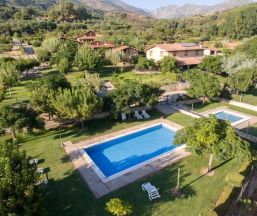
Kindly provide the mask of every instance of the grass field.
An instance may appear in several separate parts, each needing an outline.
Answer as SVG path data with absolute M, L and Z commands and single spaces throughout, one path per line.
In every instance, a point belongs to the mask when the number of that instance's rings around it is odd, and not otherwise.
M 5 98 L 1 103 L 2 104 L 10 104 L 20 102 L 27 102 L 29 99 L 29 94 L 28 85 L 34 80 L 30 80 L 28 81 L 24 81 L 20 82 L 13 87 L 12 90 L 12 95 L 9 94 L 9 92 L 6 93 Z M 150 75 L 138 75 L 133 72 L 134 71 L 129 71 L 121 73 L 117 71 L 117 72 L 123 80 L 124 79 L 132 79 L 137 80 L 144 83 L 148 83 L 167 84 L 167 78 L 166 76 L 162 74 Z M 101 80 L 112 80 L 114 71 L 115 71 L 113 67 L 104 67 L 102 68 L 101 68 L 96 71 L 99 75 Z M 79 77 L 83 75 L 83 71 L 75 71 L 73 72 L 69 72 L 66 76 L 68 80 L 71 84 L 75 84 Z M 59 72 L 55 69 L 47 69 L 40 72 L 45 76 L 53 76 L 59 74 Z
M 40 159 L 39 166 L 48 169 L 49 183 L 46 188 L 43 204 L 46 214 L 52 216 L 106 216 L 110 215 L 105 211 L 105 203 L 112 198 L 117 197 L 129 202 L 133 205 L 133 216 L 158 216 L 162 215 L 191 216 L 197 216 L 206 209 L 214 207 L 216 201 L 226 184 L 225 177 L 228 172 L 239 170 L 240 164 L 238 161 L 222 161 L 214 160 L 215 174 L 213 177 L 201 176 L 200 171 L 202 168 L 207 166 L 208 161 L 207 157 L 200 158 L 193 155 L 155 174 L 120 189 L 100 199 L 95 199 L 85 183 L 72 165 L 60 144 L 63 141 L 70 140 L 74 142 L 84 139 L 89 139 L 96 136 L 127 128 L 143 122 L 133 120 L 122 123 L 111 118 L 87 122 L 85 131 L 78 128 L 71 128 L 59 130 L 49 130 L 25 137 L 20 137 L 21 143 L 21 149 L 26 151 L 28 155 Z M 31 81 L 23 81 L 12 89 L 12 96 L 7 95 L 2 104 L 6 104 L 25 101 L 29 99 L 27 87 Z M 149 201 L 146 193 L 141 190 L 141 184 L 146 181 L 150 181 L 155 185 L 160 188 L 162 199 L 152 202 Z M 131 72 L 125 72 L 121 75 L 126 79 L 136 78 L 145 82 L 151 82 L 154 80 L 160 82 L 165 81 L 162 75 L 137 75 Z M 181 186 L 183 186 L 184 198 L 177 199 L 170 194 L 170 189 L 176 185 L 177 168 L 181 168 Z M 166 118 L 180 125 L 186 126 L 194 122 L 193 118 L 180 113 L 176 113 Z M 215 104 L 196 105 L 195 110 L 199 112 L 225 105 L 221 103 L 213 103 Z M 111 69 L 105 68 L 99 73 L 102 80 L 112 79 L 112 74 Z M 67 78 L 71 83 L 75 83 L 78 77 L 83 72 L 73 72 L 67 74 Z M 161 118 L 160 113 L 156 111 L 151 111 L 152 119 Z M 54 75 L 58 73 L 56 70 L 46 70 L 43 75 Z M 226 105 L 230 108 L 250 114 L 251 111 Z M 1 137 L 2 140 L 7 137 Z
M 257 106 L 257 88 L 253 88 L 251 89 L 245 94 L 243 94 L 242 100 L 241 102 L 250 104 L 253 105 Z M 237 95 L 235 94 L 232 96 L 233 100 L 238 101 L 240 102 L 241 97 L 241 95 Z
M 150 215 L 173 215 L 180 216 L 189 215 L 196 216 L 206 208 L 210 207 L 214 207 L 216 200 L 226 184 L 225 177 L 228 172 L 239 169 L 240 163 L 233 161 L 224 162 L 215 160 L 214 164 L 217 168 L 213 177 L 200 176 L 200 172 L 201 168 L 206 167 L 208 162 L 208 157 L 199 158 L 195 156 L 191 156 L 174 165 L 170 166 L 156 174 L 145 178 L 110 194 L 100 199 L 96 200 L 91 193 L 79 174 L 74 170 L 72 165 L 60 145 L 59 134 L 59 130 L 52 130 L 43 132 L 34 136 L 30 136 L 22 139 L 22 149 L 27 151 L 29 155 L 40 159 L 40 167 L 48 168 L 49 183 L 46 188 L 46 192 L 44 204 L 46 215 L 57 216 L 55 215 L 69 216 L 78 215 L 93 216 L 108 215 L 105 210 L 105 202 L 112 198 L 118 197 L 133 204 L 133 215 L 147 216 Z M 141 121 L 134 121 L 123 123 L 110 119 L 87 122 L 87 130 L 82 131 L 77 128 L 62 131 L 62 141 L 67 140 L 77 141 L 83 139 L 89 139 L 90 137 L 130 127 L 141 123 Z M 152 202 L 149 201 L 146 193 L 141 190 L 141 184 L 146 181 L 150 181 L 160 188 L 162 199 Z M 176 175 L 178 166 L 181 168 L 181 183 L 186 197 L 177 199 L 170 194 L 170 189 L 176 185 Z M 178 122 L 183 122 L 184 125 L 189 124 L 188 117 L 178 114 L 174 114 L 167 119 L 177 119 Z M 151 113 L 154 118 L 159 118 L 158 113 Z

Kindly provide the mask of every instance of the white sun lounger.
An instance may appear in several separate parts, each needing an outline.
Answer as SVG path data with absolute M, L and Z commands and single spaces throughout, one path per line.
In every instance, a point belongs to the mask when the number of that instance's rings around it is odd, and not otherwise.
M 121 118 L 123 122 L 126 120 L 126 114 L 125 113 L 121 113 Z
M 146 183 L 142 184 L 142 189 L 143 191 L 147 191 L 149 200 L 151 201 L 158 198 L 162 198 L 161 197 L 158 190 L 160 189 L 157 188 L 149 182 Z
M 37 168 L 37 173 L 42 175 L 43 173 L 44 175 L 44 168 Z
M 150 117 L 151 116 L 147 113 L 146 112 L 145 110 L 142 110 L 142 114 L 145 119 L 149 119 Z
M 30 165 L 37 164 L 38 164 L 38 159 L 34 158 L 36 159 L 30 159 L 29 162 Z
M 48 184 L 48 180 L 47 179 L 44 179 L 40 180 L 36 183 L 34 184 L 38 186 L 39 185 L 43 184 L 47 185 Z
M 140 112 L 136 111 L 135 111 L 135 116 L 137 120 L 140 120 L 144 118 L 138 113 Z

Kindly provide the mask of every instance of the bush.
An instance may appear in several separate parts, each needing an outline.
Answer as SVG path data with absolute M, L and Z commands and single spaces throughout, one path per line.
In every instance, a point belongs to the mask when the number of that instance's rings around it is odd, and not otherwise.
M 125 203 L 125 202 L 118 198 L 113 198 L 115 199 L 112 199 L 108 202 L 106 204 L 106 210 L 112 214 L 112 215 L 119 216 L 123 216 L 130 215 L 132 212 L 132 207 L 129 203 Z
M 136 69 L 139 70 L 153 70 L 155 67 L 156 66 L 154 61 L 152 60 L 150 60 L 145 57 L 140 57 L 139 56 L 138 61 L 136 65 Z
M 12 50 L 12 44 L 0 44 L 0 53 L 2 53 L 7 52 Z
M 162 73 L 169 73 L 176 72 L 177 70 L 177 62 L 175 58 L 171 56 L 165 56 L 160 63 L 160 69 Z
M 4 89 L 0 89 L 0 102 L 4 100 L 6 91 Z

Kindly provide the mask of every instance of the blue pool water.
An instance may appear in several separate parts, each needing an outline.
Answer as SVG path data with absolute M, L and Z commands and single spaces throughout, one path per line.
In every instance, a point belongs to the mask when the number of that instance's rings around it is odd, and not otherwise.
M 131 167 L 146 161 L 160 155 L 168 152 L 176 148 L 178 146 L 173 145 L 173 141 L 175 133 L 174 131 L 164 125 L 161 124 L 144 130 L 138 131 L 128 135 L 104 142 L 98 145 L 85 149 L 86 152 L 106 177 L 108 177 L 112 175 L 127 169 Z
M 222 112 L 215 113 L 215 116 L 219 119 L 221 119 L 229 121 L 230 123 L 234 123 L 243 119 L 241 116 L 235 115 L 224 111 L 220 111 Z

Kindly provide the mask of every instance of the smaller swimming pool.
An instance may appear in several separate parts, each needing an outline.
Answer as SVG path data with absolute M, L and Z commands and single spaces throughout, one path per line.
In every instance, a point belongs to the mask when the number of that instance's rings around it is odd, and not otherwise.
M 223 111 L 220 112 L 216 113 L 215 112 L 215 116 L 220 119 L 229 121 L 230 123 L 234 123 L 243 119 L 243 117 L 236 115 Z
M 249 117 L 243 115 L 228 111 L 221 110 L 213 113 L 212 114 L 214 115 L 219 119 L 225 120 L 230 122 L 233 126 L 241 123 L 245 121 L 249 120 Z

